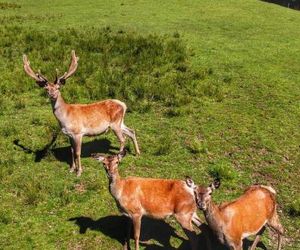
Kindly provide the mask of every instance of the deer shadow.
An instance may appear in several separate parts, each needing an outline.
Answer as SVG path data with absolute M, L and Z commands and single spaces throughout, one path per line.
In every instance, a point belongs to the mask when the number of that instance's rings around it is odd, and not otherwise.
M 56 140 L 59 133 L 55 133 L 52 137 L 51 141 L 44 146 L 44 147 L 40 149 L 34 150 L 22 144 L 19 139 L 15 139 L 13 142 L 14 145 L 21 149 L 26 153 L 35 155 L 35 162 L 39 162 L 45 158 L 49 153 L 53 155 L 58 161 L 65 162 L 70 165 L 71 163 L 71 146 L 68 146 L 56 148 Z M 83 158 L 90 157 L 94 153 L 99 153 L 110 154 L 115 153 L 111 150 L 119 150 L 119 148 L 111 146 L 111 142 L 107 139 L 95 139 L 92 141 L 82 143 L 82 147 L 81 156 Z
M 244 239 L 243 242 L 243 249 L 246 250 L 250 249 L 251 245 L 252 247 L 253 241 L 248 239 Z M 256 247 L 256 249 L 260 249 L 267 250 L 267 248 L 264 244 L 263 242 L 259 241 Z
M 202 245 L 199 244 L 200 249 L 204 249 L 209 250 L 209 249 L 214 250 L 229 250 L 230 248 L 220 242 L 206 223 L 202 223 L 200 227 L 202 234 L 199 235 L 199 240 L 200 244 L 202 241 Z M 246 238 L 246 239 L 243 240 L 243 250 L 249 250 L 252 245 L 253 241 Z M 266 246 L 261 242 L 259 242 L 256 247 L 256 249 L 260 249 L 267 250 Z M 210 248 L 206 245 L 208 238 L 210 242 Z
M 145 250 L 161 250 L 166 249 L 170 250 L 174 249 L 183 250 L 190 250 L 190 242 L 186 239 L 177 234 L 175 229 L 163 220 L 158 220 L 147 217 L 143 217 L 142 220 L 140 240 L 140 245 L 144 247 Z M 122 245 L 124 245 L 125 241 L 128 220 L 130 219 L 125 216 L 117 216 L 114 215 L 103 217 L 97 220 L 83 216 L 71 218 L 67 220 L 73 222 L 79 227 L 79 234 L 85 234 L 87 230 L 91 230 L 98 231 L 114 240 L 116 240 Z M 210 250 L 207 246 L 207 237 L 209 237 L 212 250 L 225 250 L 229 249 L 218 241 L 205 223 L 200 226 L 201 233 L 198 234 L 198 245 L 200 250 Z M 177 248 L 172 247 L 170 243 L 171 236 L 181 240 L 182 240 L 181 245 Z M 243 250 L 249 249 L 253 242 L 245 238 L 243 246 Z M 259 242 L 256 248 L 267 250 L 263 243 Z M 159 243 L 149 243 L 150 240 L 154 240 Z M 131 232 L 131 240 L 133 240 L 133 232 Z
M 285 7 L 297 10 L 300 10 L 300 1 L 290 0 L 261 0 L 262 2 L 266 2 L 279 5 Z
M 175 229 L 163 220 L 158 220 L 147 217 L 143 217 L 142 220 L 140 240 L 140 244 L 146 250 L 177 249 L 171 246 L 170 241 L 171 237 L 174 237 L 183 241 L 178 249 L 182 250 L 186 250 L 190 249 L 190 244 L 188 240 L 182 237 L 176 233 Z M 71 218 L 67 221 L 74 221 L 75 224 L 78 225 L 80 234 L 84 234 L 88 229 L 91 230 L 100 231 L 100 232 L 114 240 L 117 240 L 120 244 L 124 245 L 125 241 L 128 220 L 131 220 L 124 216 L 109 216 L 103 217 L 97 220 L 93 220 L 92 218 L 82 216 L 80 217 Z M 154 240 L 156 243 L 149 243 L 150 240 Z M 133 239 L 133 232 L 131 232 L 131 239 Z

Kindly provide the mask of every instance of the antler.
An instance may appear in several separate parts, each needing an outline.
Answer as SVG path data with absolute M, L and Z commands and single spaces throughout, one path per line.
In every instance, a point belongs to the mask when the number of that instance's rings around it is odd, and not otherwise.
M 46 77 L 42 76 L 40 72 L 36 73 L 31 69 L 29 60 L 28 59 L 26 55 L 24 53 L 23 57 L 24 69 L 26 73 L 36 81 L 41 87 L 45 86 L 48 82 L 48 81 Z
M 71 61 L 68 72 L 65 72 L 63 76 L 59 77 L 55 82 L 57 84 L 64 84 L 67 78 L 68 78 L 74 74 L 77 68 L 78 64 L 79 57 L 76 57 L 75 52 L 76 51 L 72 50 L 71 55 Z

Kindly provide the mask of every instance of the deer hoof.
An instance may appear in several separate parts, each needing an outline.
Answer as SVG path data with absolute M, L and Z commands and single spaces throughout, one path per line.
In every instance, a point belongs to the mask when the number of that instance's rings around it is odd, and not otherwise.
M 76 177 L 80 177 L 82 173 L 82 170 L 78 170 L 76 175 L 78 176 Z
M 75 166 L 72 166 L 69 171 L 71 173 L 75 172 Z

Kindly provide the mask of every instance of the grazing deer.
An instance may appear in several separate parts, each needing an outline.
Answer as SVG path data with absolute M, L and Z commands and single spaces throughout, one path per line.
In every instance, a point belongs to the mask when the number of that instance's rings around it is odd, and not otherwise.
M 120 151 L 123 150 L 125 143 L 125 136 L 129 136 L 133 141 L 137 155 L 140 153 L 134 130 L 131 129 L 125 126 L 124 121 L 125 112 L 127 107 L 124 103 L 118 100 L 110 99 L 90 104 L 66 104 L 60 92 L 60 87 L 65 84 L 66 80 L 76 72 L 79 58 L 75 54 L 74 49 L 71 54 L 71 61 L 68 72 L 67 72 L 60 77 L 56 76 L 55 82 L 49 82 L 44 76 L 39 73 L 35 73 L 31 68 L 26 55 L 23 56 L 24 69 L 27 74 L 36 81 L 38 85 L 46 90 L 51 101 L 53 112 L 59 123 L 62 129 L 62 132 L 70 138 L 72 157 L 72 162 L 70 168 L 70 172 L 77 171 L 77 176 L 80 176 L 82 172 L 82 168 L 80 159 L 82 139 L 83 136 L 94 136 L 105 132 L 110 128 L 114 131 L 120 142 Z
M 192 222 L 199 227 L 201 222 L 196 213 L 197 208 L 194 197 L 193 189 L 188 187 L 184 181 L 168 179 L 157 179 L 133 177 L 121 178 L 118 172 L 118 166 L 121 160 L 126 154 L 125 150 L 116 155 L 106 157 L 99 155 L 94 155 L 94 158 L 102 162 L 107 174 L 109 181 L 109 191 L 114 198 L 119 209 L 123 214 L 131 218 L 133 224 L 135 244 L 135 250 L 139 249 L 139 241 L 142 216 L 147 216 L 158 219 L 162 219 L 173 214 L 188 237 L 190 241 L 193 250 L 197 250 L 197 239 L 193 227 Z M 131 227 L 131 223 L 129 223 L 127 234 L 127 239 L 125 240 L 124 249 L 129 248 L 129 244 Z
M 278 215 L 276 210 L 277 206 L 275 199 L 276 192 L 272 187 L 260 185 L 254 185 L 248 188 L 238 199 L 231 202 L 226 202 L 218 206 L 213 203 L 211 196 L 212 192 L 220 186 L 220 180 L 216 179 L 208 188 L 197 186 L 191 180 L 186 184 L 194 188 L 196 202 L 199 209 L 203 210 L 206 220 L 209 226 L 223 245 L 225 244 L 234 250 L 242 250 L 242 240 L 251 235 L 257 235 L 251 247 L 251 250 L 255 249 L 262 233 L 267 225 L 272 229 L 278 233 L 278 250 L 281 249 L 281 237 L 284 231 L 282 226 L 279 221 Z

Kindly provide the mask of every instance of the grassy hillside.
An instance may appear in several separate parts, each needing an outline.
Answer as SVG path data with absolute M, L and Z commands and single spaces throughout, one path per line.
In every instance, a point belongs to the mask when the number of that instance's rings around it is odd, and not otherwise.
M 126 102 L 129 108 L 125 121 L 128 126 L 136 129 L 142 153 L 141 157 L 135 157 L 132 143 L 128 141 L 127 146 L 132 153 L 126 157 L 120 167 L 121 176 L 133 175 L 148 177 L 183 179 L 187 175 L 192 176 L 197 183 L 208 185 L 215 175 L 222 177 L 222 186 L 215 194 L 214 201 L 219 202 L 236 198 L 248 185 L 259 183 L 272 185 L 277 192 L 281 220 L 286 229 L 284 249 L 300 249 L 299 145 L 300 139 L 300 28 L 300 12 L 259 1 L 195 1 L 89 1 L 69 0 L 63 1 L 0 1 L 0 178 L 0 249 L 121 249 L 123 221 L 108 190 L 107 178 L 101 165 L 89 157 L 92 152 L 114 153 L 118 151 L 118 142 L 112 133 L 93 138 L 84 138 L 82 161 L 85 168 L 83 175 L 79 178 L 68 172 L 68 158 L 70 151 L 68 139 L 61 133 L 46 95 L 22 70 L 22 54 L 27 54 L 34 69 L 41 69 L 42 73 L 53 79 L 57 68 L 64 73 L 69 63 L 71 50 L 75 49 L 80 58 L 78 71 L 64 86 L 62 93 L 67 101 L 86 103 L 106 98 L 118 98 Z M 169 218 L 166 223 L 152 220 L 144 220 L 143 238 L 151 241 L 141 249 L 186 249 L 189 242 L 178 239 L 175 235 L 185 236 L 174 219 Z M 263 238 L 263 244 L 269 249 L 275 249 L 277 238 L 267 230 Z

